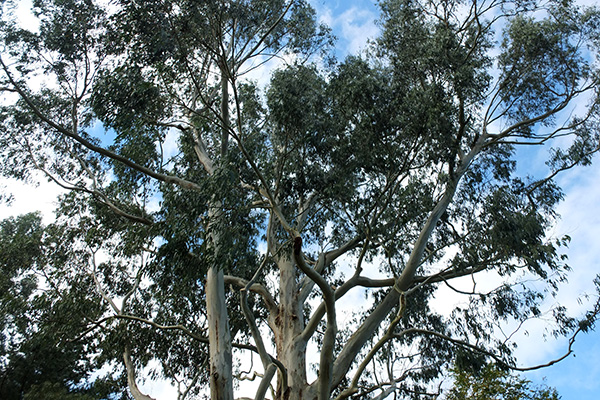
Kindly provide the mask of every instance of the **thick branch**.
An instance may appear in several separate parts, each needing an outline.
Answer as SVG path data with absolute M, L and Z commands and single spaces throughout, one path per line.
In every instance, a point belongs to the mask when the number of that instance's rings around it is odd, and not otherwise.
M 321 254 L 315 267 L 315 269 L 318 273 L 322 273 L 325 268 L 339 257 L 356 248 L 364 237 L 361 234 L 348 241 L 338 248 Z M 299 302 L 303 305 L 313 288 L 315 283 L 316 282 L 307 276 L 302 282 L 300 286 L 301 288 L 299 296 Z
M 270 383 L 277 369 L 275 364 L 271 363 L 266 369 L 265 373 L 261 381 L 257 390 L 256 395 L 254 400 L 263 400 L 270 385 Z M 283 373 L 286 371 L 282 371 Z
M 318 400 L 324 400 L 329 399 L 333 374 L 333 356 L 335 344 L 335 338 L 337 333 L 337 329 L 334 291 L 320 274 L 308 266 L 305 261 L 301 250 L 302 244 L 302 238 L 296 237 L 294 243 L 294 248 L 293 253 L 296 264 L 306 275 L 318 285 L 322 292 L 325 304 L 327 316 L 327 326 L 323 340 L 321 350 L 318 384 Z
M 271 294 L 265 286 L 259 283 L 255 283 L 253 282 L 247 290 L 249 290 L 261 296 L 266 305 L 269 312 L 276 312 L 277 308 L 277 304 Z M 224 280 L 226 285 L 233 285 L 242 289 L 247 287 L 248 281 L 238 277 L 230 275 L 225 275 Z
M 399 311 L 394 319 L 390 324 L 386 332 L 369 352 L 365 358 L 360 364 L 351 382 L 350 386 L 339 395 L 335 400 L 343 400 L 358 392 L 358 383 L 361 376 L 364 371 L 373 358 L 386 342 L 394 338 L 393 332 L 403 316 L 405 308 L 405 296 L 401 294 Z
M 353 288 L 358 287 L 380 288 L 387 287 L 391 287 L 396 283 L 394 278 L 376 280 L 361 276 L 355 275 L 344 283 L 344 284 L 335 290 L 335 297 L 336 301 L 342 297 Z M 318 307 L 313 314 L 301 336 L 302 340 L 308 340 L 313 335 L 317 328 L 320 321 L 325 314 L 326 310 L 325 304 L 323 301 Z
M 421 264 L 426 245 L 438 222 L 452 200 L 460 180 L 474 159 L 482 149 L 486 136 L 481 136 L 473 146 L 469 153 L 465 155 L 455 173 L 455 178 L 447 184 L 445 193 L 430 214 L 422 229 L 404 269 L 396 281 L 394 289 L 389 292 L 382 301 L 366 319 L 345 344 L 334 363 L 334 375 L 332 385 L 337 386 L 346 374 L 357 355 L 365 344 L 372 336 L 389 313 L 398 303 L 401 293 L 406 292 L 413 285 L 417 269 Z
M 123 358 L 126 369 L 128 386 L 131 393 L 135 400 L 155 400 L 155 399 L 142 393 L 139 389 L 136 383 L 135 368 L 131 359 L 130 351 L 128 346 L 126 346 L 123 354 Z

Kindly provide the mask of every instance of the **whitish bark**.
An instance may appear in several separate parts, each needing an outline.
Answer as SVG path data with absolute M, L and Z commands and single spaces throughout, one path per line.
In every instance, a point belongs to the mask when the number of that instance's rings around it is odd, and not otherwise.
M 210 388 L 212 400 L 233 400 L 232 346 L 225 295 L 224 277 L 223 270 L 217 265 L 212 265 L 208 270 L 206 284 L 206 300 L 209 340 Z M 221 106 L 222 141 L 220 151 L 222 164 L 227 154 L 229 131 L 229 104 L 227 63 L 224 59 L 220 64 L 221 72 L 221 87 L 222 91 Z M 213 199 L 211 206 L 211 212 L 209 212 L 209 221 L 213 223 L 218 222 L 223 218 L 221 210 L 221 199 Z M 221 239 L 219 232 L 212 231 L 210 235 L 212 250 L 216 256 L 219 252 Z M 199 157 L 204 166 L 208 164 L 204 161 Z
M 209 325 L 209 345 L 210 367 L 210 387 L 212 400 L 233 400 L 232 363 L 232 350 L 230 333 L 225 298 L 223 271 L 215 267 L 211 267 L 208 271 L 206 287 L 206 297 L 207 313 Z
M 155 399 L 142 393 L 137 386 L 136 381 L 135 369 L 131 358 L 130 351 L 127 346 L 123 354 L 123 358 L 126 369 L 127 377 L 127 381 L 130 392 L 135 400 L 155 400 Z
M 271 315 L 269 323 L 275 335 L 277 358 L 287 369 L 287 388 L 283 386 L 284 377 L 278 374 L 277 399 L 296 400 L 305 399 L 305 393 L 307 385 L 306 366 L 306 340 L 298 340 L 304 328 L 304 320 L 301 306 L 298 300 L 298 292 L 296 270 L 294 263 L 288 258 L 283 257 L 278 260 L 280 275 L 280 303 L 278 313 Z
M 301 237 L 295 237 L 294 248 L 293 254 L 296 264 L 308 277 L 318 285 L 321 290 L 325 305 L 327 315 L 326 330 L 323 339 L 321 348 L 319 374 L 317 384 L 318 400 L 327 400 L 329 397 L 331 386 L 333 368 L 333 355 L 337 330 L 335 307 L 335 296 L 333 290 L 319 273 L 308 266 L 304 260 L 301 249 L 302 245 L 302 241 Z

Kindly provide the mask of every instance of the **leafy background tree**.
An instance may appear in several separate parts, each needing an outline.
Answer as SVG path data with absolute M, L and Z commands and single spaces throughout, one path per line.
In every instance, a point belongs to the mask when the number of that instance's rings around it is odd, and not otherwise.
M 3 399 L 44 399 L 59 398 L 84 400 L 108 395 L 119 387 L 110 385 L 110 377 L 102 377 L 93 384 L 87 380 L 90 374 L 100 367 L 90 356 L 98 350 L 95 341 L 77 339 L 83 332 L 82 318 L 94 319 L 99 316 L 97 301 L 83 294 L 90 289 L 89 279 L 69 282 L 63 279 L 53 279 L 61 263 L 48 263 L 48 254 L 40 214 L 28 214 L 5 220 L 0 224 L 0 264 L 2 268 L 2 295 L 0 302 L 2 329 L 1 343 L 2 355 L 0 393 Z M 54 291 L 59 289 L 61 296 L 57 297 Z
M 232 399 L 234 382 L 243 376 L 235 361 L 254 351 L 260 361 L 261 380 L 255 398 L 261 398 L 270 390 L 273 398 L 344 398 L 393 392 L 405 397 L 435 396 L 433 385 L 462 354 L 470 361 L 493 361 L 506 368 L 519 369 L 511 340 L 497 335 L 504 324 L 540 318 L 543 298 L 557 289 L 569 270 L 559 250 L 569 239 L 548 237 L 562 193 L 554 179 L 560 172 L 589 163 L 598 146 L 597 84 L 598 11 L 565 2 L 427 2 L 392 0 L 381 2 L 381 34 L 367 53 L 333 61 L 328 52 L 332 43 L 329 29 L 318 24 L 314 10 L 304 1 L 117 1 L 109 7 L 90 1 L 34 1 L 39 30 L 29 30 L 13 21 L 8 1 L 3 10 L 2 91 L 8 95 L 1 112 L 3 172 L 8 177 L 31 180 L 36 170 L 67 190 L 43 236 L 48 297 L 75 305 L 71 342 L 83 345 L 82 359 L 115 368 L 117 384 L 137 399 L 151 398 L 138 387 L 144 367 L 159 365 L 149 377 L 169 380 L 177 387 L 180 398 L 199 396 L 210 388 L 212 399 Z M 524 176 L 515 169 L 515 152 L 521 146 L 553 145 L 546 176 Z M 581 319 L 572 318 L 561 305 L 552 311 L 554 334 L 573 337 L 595 326 L 597 304 Z M 340 303 L 351 290 L 366 291 L 368 299 L 350 324 L 340 326 Z M 439 313 L 429 305 L 442 284 L 466 297 L 448 316 Z M 283 60 L 265 89 L 246 77 L 250 72 L 276 59 Z M 454 288 L 455 280 L 493 275 L 500 286 L 487 290 Z M 533 278 L 545 284 L 548 291 L 524 283 Z M 320 358 L 312 360 L 309 348 L 318 345 Z M 574 108 L 584 98 L 588 105 Z
M 556 400 L 561 399 L 555 389 L 546 386 L 536 387 L 532 385 L 530 381 L 512 375 L 504 370 L 504 371 L 493 365 L 488 365 L 476 373 L 472 371 L 470 372 L 456 368 L 453 372 L 455 381 L 448 393 L 444 398 L 448 400 L 457 400 L 461 399 L 478 400 Z

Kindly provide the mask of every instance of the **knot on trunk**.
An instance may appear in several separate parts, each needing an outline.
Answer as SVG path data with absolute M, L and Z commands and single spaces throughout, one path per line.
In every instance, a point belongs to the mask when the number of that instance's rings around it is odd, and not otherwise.
M 300 236 L 298 236 L 294 238 L 294 254 L 295 256 L 299 256 L 301 251 L 302 244 L 302 240 Z

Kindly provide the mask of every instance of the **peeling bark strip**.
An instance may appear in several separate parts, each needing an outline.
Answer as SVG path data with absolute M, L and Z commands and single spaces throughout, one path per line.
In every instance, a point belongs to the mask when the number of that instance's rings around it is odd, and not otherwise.
M 307 385 L 306 366 L 306 341 L 297 340 L 304 328 L 304 321 L 298 298 L 297 281 L 298 273 L 294 263 L 289 257 L 281 256 L 276 260 L 280 276 L 280 304 L 276 311 L 269 315 L 269 324 L 274 334 L 277 358 L 286 368 L 285 374 L 278 370 L 276 399 L 287 399 L 292 400 L 301 399 L 299 396 Z

